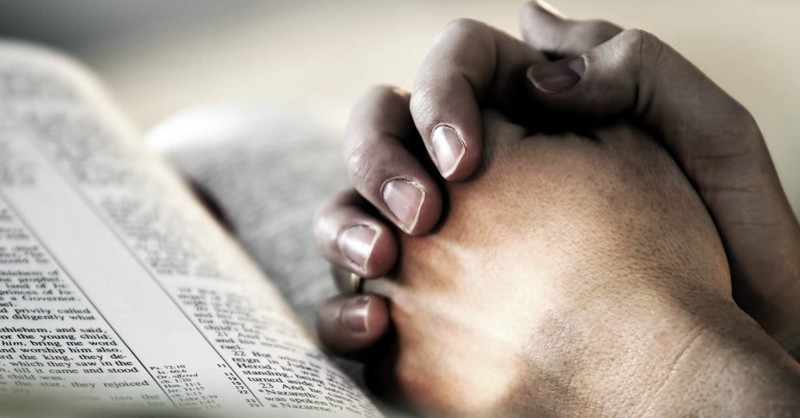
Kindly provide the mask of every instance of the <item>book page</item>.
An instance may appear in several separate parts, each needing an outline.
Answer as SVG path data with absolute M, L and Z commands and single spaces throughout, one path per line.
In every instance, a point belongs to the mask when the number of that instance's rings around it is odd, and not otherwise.
M 341 372 L 331 365 L 262 274 L 194 198 L 169 168 L 145 152 L 139 136 L 85 71 L 65 58 L 15 43 L 0 43 L 0 399 L 6 401 L 34 397 L 57 402 L 66 397 L 75 405 L 208 411 L 243 409 L 280 411 L 281 416 L 379 416 L 378 412 Z
M 168 118 L 146 134 L 148 146 L 163 158 L 210 201 L 236 240 L 267 275 L 306 326 L 313 327 L 315 322 L 315 308 L 332 295 L 337 294 L 330 272 L 330 265 L 320 256 L 314 241 L 311 221 L 315 211 L 328 201 L 335 192 L 347 188 L 350 183 L 342 157 L 341 133 L 338 128 L 325 123 L 324 113 L 308 106 L 294 103 L 249 102 L 245 103 L 214 103 L 197 105 Z
M 319 254 L 314 241 L 311 221 L 315 211 L 328 201 L 334 192 L 351 187 L 342 156 L 342 126 L 337 122 L 335 110 L 318 107 L 311 103 L 277 101 L 204 103 L 186 109 L 156 125 L 145 135 L 149 148 L 162 156 L 203 195 L 204 199 L 225 222 L 226 227 L 251 258 L 267 275 L 301 320 L 311 329 L 314 325 L 316 308 L 330 296 L 338 293 L 331 278 L 330 266 Z M 374 394 L 364 380 L 364 369 L 362 363 L 334 358 L 337 367 L 348 375 L 386 415 L 394 417 L 416 416 L 409 411 Z

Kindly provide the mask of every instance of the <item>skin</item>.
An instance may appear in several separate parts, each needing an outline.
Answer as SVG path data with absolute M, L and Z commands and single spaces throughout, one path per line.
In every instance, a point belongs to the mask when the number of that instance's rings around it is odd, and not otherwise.
M 443 204 L 435 173 L 437 167 L 414 150 L 420 138 L 432 154 L 431 132 L 442 123 L 454 128 L 466 149 L 456 168 L 447 170 L 447 180 L 469 179 L 482 160 L 484 140 L 479 105 L 494 106 L 527 127 L 567 112 L 592 122 L 624 115 L 653 132 L 696 188 L 721 237 L 731 271 L 734 300 L 785 348 L 796 351 L 800 343 L 800 229 L 781 187 L 758 126 L 748 112 L 675 51 L 650 34 L 636 30 L 623 31 L 609 22 L 567 20 L 532 2 L 523 10 L 522 23 L 527 45 L 475 21 L 457 21 L 444 29 L 420 72 L 408 106 L 390 96 L 407 97 L 406 93 L 384 87 L 373 89 L 355 110 L 348 130 L 346 155 L 356 191 L 346 192 L 320 211 L 315 224 L 317 241 L 325 256 L 335 265 L 366 277 L 378 277 L 393 269 L 399 253 L 394 226 L 414 236 L 429 232 L 440 222 Z M 353 298 L 336 297 L 320 309 L 320 337 L 333 351 L 358 359 L 384 336 L 389 324 L 385 302 L 373 296 L 357 310 L 349 309 Z M 380 189 L 387 179 L 403 177 L 422 187 L 426 194 L 416 221 L 410 229 L 388 210 Z M 369 226 L 377 237 L 360 264 L 345 256 L 348 241 L 341 238 L 348 226 Z M 584 70 L 578 75 L 556 78 L 555 90 L 542 81 L 542 74 L 565 74 L 575 56 L 580 54 Z M 341 316 L 356 317 L 369 326 L 354 329 L 342 326 Z M 366 110 L 375 105 L 388 109 L 379 116 Z M 570 57 L 550 63 L 539 51 L 554 59 Z
M 395 332 L 390 344 L 394 356 L 377 357 L 367 365 L 373 383 L 394 389 L 403 401 L 433 416 L 608 415 L 616 414 L 747 413 L 784 412 L 799 408 L 800 368 L 733 303 L 730 276 L 724 250 L 713 223 L 698 195 L 666 151 L 648 134 L 623 120 L 577 134 L 570 132 L 534 134 L 489 110 L 485 115 L 485 161 L 472 181 L 444 185 L 450 208 L 445 221 L 434 233 L 423 236 L 401 235 L 402 253 L 395 276 L 370 282 L 368 290 L 387 298 Z M 709 367 L 708 350 L 723 354 L 725 367 Z M 752 380 L 772 382 L 750 391 Z M 687 395 L 687 386 L 700 395 L 701 403 Z M 764 364 L 754 368 L 753 358 Z M 726 388 L 724 397 L 715 391 Z

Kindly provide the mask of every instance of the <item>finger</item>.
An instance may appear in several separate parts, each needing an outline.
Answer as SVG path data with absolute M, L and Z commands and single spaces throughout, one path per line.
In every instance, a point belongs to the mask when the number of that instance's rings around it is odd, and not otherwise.
M 796 255 L 800 250 L 798 226 L 779 181 L 775 169 L 757 125 L 746 109 L 732 98 L 677 52 L 654 36 L 641 30 L 626 30 L 609 41 L 577 57 L 532 66 L 528 73 L 530 97 L 538 104 L 558 111 L 595 117 L 607 117 L 627 112 L 637 117 L 657 133 L 698 190 L 717 225 L 726 248 L 734 277 L 734 295 L 740 305 L 777 339 L 789 336 L 779 336 L 780 320 L 800 314 L 800 281 L 796 280 L 800 265 Z M 761 244 L 774 241 L 778 251 L 764 251 Z
M 552 57 L 560 58 L 568 56 L 580 55 L 590 49 L 607 41 L 624 30 L 620 27 L 604 20 L 589 20 L 583 21 L 569 19 L 548 4 L 542 1 L 531 1 L 524 6 L 521 13 L 521 26 L 524 39 L 535 48 Z
M 315 242 L 325 258 L 331 263 L 366 278 L 374 278 L 384 275 L 393 267 L 397 257 L 398 247 L 392 228 L 363 209 L 367 203 L 352 189 L 339 194 L 316 213 L 314 224 L 314 232 Z
M 452 22 L 441 32 L 418 74 L 411 98 L 411 111 L 414 121 L 437 168 L 443 177 L 449 180 L 463 180 L 474 172 L 481 160 L 482 142 L 481 105 L 488 105 L 504 110 L 514 110 L 512 104 L 519 101 L 525 69 L 531 64 L 545 60 L 544 56 L 523 42 L 481 23 L 465 19 Z
M 327 349 L 340 356 L 354 358 L 378 342 L 387 332 L 389 328 L 389 316 L 386 301 L 379 296 L 365 294 L 354 296 L 346 296 L 342 295 L 334 297 L 325 302 L 317 311 L 317 331 L 321 342 Z
M 351 179 L 359 193 L 385 216 L 406 233 L 417 234 L 428 232 L 436 225 L 441 214 L 442 202 L 438 186 L 418 158 L 406 147 L 411 147 L 417 137 L 408 109 L 409 103 L 408 94 L 390 87 L 380 86 L 371 90 L 361 99 L 352 112 L 345 137 L 345 154 Z
M 628 30 L 580 56 L 534 65 L 528 72 L 530 94 L 536 103 L 563 112 L 577 113 L 596 118 L 602 118 L 628 112 L 639 118 L 658 133 L 679 160 L 698 179 L 704 178 L 695 165 L 698 159 L 749 151 L 755 148 L 764 152 L 763 140 L 737 140 L 743 138 L 751 139 L 754 134 L 760 137 L 751 116 L 745 109 L 678 53 L 649 33 L 636 29 Z

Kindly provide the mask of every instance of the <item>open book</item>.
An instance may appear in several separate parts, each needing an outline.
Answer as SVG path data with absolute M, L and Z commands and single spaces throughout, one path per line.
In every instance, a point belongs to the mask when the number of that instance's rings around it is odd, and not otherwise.
M 280 294 L 168 165 L 145 150 L 144 142 L 85 69 L 58 54 L 17 43 L 0 43 L 0 401 L 3 407 L 56 404 L 59 408 L 100 408 L 163 411 L 176 410 L 257 412 L 261 415 L 300 416 L 380 416 L 379 412 L 345 374 L 325 357 Z

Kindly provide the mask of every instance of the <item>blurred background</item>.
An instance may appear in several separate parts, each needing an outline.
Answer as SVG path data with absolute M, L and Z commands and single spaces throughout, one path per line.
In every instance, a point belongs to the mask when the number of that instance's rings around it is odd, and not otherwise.
M 417 68 L 439 29 L 455 17 L 473 17 L 515 34 L 521 1 L 437 0 L 371 0 L 60 0 L 1 0 L 0 5 L 0 31 L 2 35 L 38 41 L 68 51 L 93 68 L 106 83 L 123 108 L 143 130 L 187 106 L 210 101 L 254 101 L 289 102 L 318 108 L 338 130 L 343 126 L 349 107 L 368 86 L 383 82 L 410 88 Z M 560 0 L 552 5 L 574 18 L 605 18 L 626 27 L 642 27 L 655 33 L 682 52 L 754 113 L 762 128 L 795 209 L 800 209 L 800 166 L 795 162 L 800 154 L 800 56 L 797 52 L 800 39 L 800 0 L 691 0 L 661 1 L 635 0 Z

